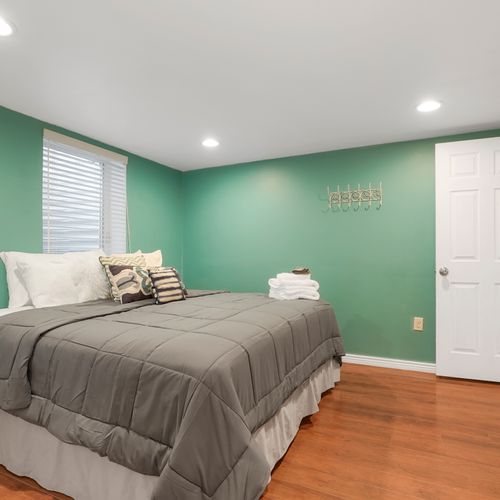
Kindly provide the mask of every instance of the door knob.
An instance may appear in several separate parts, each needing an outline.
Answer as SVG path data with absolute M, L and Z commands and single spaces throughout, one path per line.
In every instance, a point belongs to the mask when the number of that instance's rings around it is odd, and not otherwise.
M 449 271 L 447 267 L 441 267 L 439 270 L 439 274 L 442 276 L 447 276 L 449 273 Z

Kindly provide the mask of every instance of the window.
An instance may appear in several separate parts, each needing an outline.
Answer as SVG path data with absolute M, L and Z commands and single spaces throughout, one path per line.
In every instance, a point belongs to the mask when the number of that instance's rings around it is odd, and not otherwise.
M 45 129 L 43 144 L 43 249 L 45 253 L 58 253 L 102 249 L 107 253 L 127 252 L 127 220 L 126 171 L 127 157 L 73 139 Z

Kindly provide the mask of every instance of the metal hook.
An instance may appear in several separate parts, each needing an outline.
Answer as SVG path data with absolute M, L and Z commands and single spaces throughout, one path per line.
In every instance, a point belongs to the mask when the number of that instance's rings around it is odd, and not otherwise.
M 327 186 L 327 201 L 328 207 L 325 211 L 331 210 L 334 211 L 341 211 L 348 212 L 351 208 L 355 211 L 360 210 L 361 206 L 364 205 L 364 210 L 369 211 L 374 201 L 378 204 L 374 207 L 378 210 L 382 209 L 383 201 L 383 193 L 382 182 L 379 183 L 379 187 L 375 188 L 370 181 L 368 188 L 362 188 L 360 184 L 358 183 L 357 189 L 351 189 L 350 183 L 347 186 L 347 191 L 340 191 L 340 185 L 337 185 L 336 191 L 331 192 L 329 186 Z

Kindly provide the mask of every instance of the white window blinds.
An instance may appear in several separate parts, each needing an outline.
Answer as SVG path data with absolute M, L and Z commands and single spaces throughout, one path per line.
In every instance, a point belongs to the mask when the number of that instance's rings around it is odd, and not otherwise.
M 126 157 L 62 135 L 45 129 L 43 145 L 43 248 L 45 253 L 58 253 L 102 249 L 107 253 L 122 253 L 127 251 L 127 234 Z

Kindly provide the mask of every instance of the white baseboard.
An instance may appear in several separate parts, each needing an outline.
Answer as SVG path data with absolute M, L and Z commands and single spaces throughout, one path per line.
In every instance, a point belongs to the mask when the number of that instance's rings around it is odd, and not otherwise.
M 344 363 L 348 363 L 365 365 L 397 369 L 416 371 L 432 373 L 436 373 L 436 368 L 435 363 L 422 362 L 416 361 L 395 359 L 393 358 L 386 358 L 362 355 L 354 354 L 347 354 L 342 358 Z

